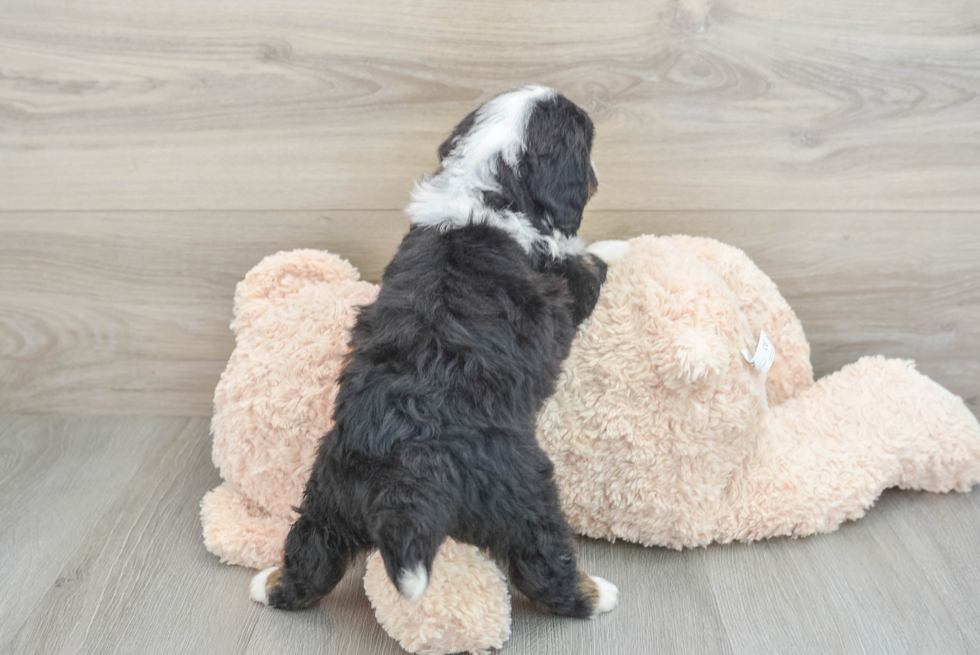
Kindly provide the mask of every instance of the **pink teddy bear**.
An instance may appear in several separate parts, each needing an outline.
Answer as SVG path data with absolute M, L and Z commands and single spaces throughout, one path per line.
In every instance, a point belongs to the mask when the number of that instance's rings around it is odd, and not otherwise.
M 581 327 L 554 394 L 538 417 L 538 441 L 554 462 L 565 513 L 579 534 L 676 548 L 832 531 L 844 520 L 860 518 L 885 488 L 893 486 L 937 492 L 969 490 L 980 478 L 980 424 L 959 398 L 917 372 L 912 362 L 869 356 L 815 383 L 802 326 L 775 286 L 741 251 L 707 238 L 642 236 L 632 240 L 630 255 L 612 267 L 593 315 Z M 213 459 L 225 481 L 202 500 L 205 546 L 225 562 L 259 568 L 277 565 L 321 435 L 329 429 L 338 376 L 358 306 L 372 301 L 378 287 L 361 280 L 352 265 L 334 255 L 306 250 L 268 256 L 237 286 L 233 324 L 238 342 L 215 393 Z M 409 603 L 391 586 L 377 553 L 369 558 L 364 584 L 382 626 L 409 651 L 434 654 L 499 648 L 510 635 L 510 602 L 505 578 L 495 564 L 474 547 L 446 540 L 436 559 L 428 591 L 419 603 Z M 752 356 L 760 341 L 771 344 L 771 365 Z

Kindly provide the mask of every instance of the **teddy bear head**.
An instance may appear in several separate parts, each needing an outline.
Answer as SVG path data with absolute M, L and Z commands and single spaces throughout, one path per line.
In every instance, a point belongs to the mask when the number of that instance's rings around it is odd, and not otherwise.
M 594 313 L 580 330 L 553 395 L 538 418 L 538 440 L 554 462 L 566 512 L 576 531 L 592 536 L 649 543 L 688 545 L 710 541 L 710 530 L 738 471 L 754 452 L 761 422 L 768 410 L 766 376 L 748 363 L 741 352 L 758 339 L 760 330 L 744 307 L 753 294 L 729 284 L 732 278 L 745 285 L 744 254 L 732 248 L 717 252 L 716 242 L 701 239 L 650 236 L 633 239 L 631 255 L 611 269 Z M 786 317 L 787 326 L 771 325 L 781 343 L 790 338 L 806 344 L 794 315 Z M 804 361 L 796 363 L 802 381 L 810 379 L 808 352 L 799 351 Z

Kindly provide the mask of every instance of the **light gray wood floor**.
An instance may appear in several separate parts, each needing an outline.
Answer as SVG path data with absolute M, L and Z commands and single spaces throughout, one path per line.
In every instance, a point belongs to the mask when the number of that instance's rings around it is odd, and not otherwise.
M 0 652 L 23 654 L 95 653 L 236 654 L 280 653 L 377 655 L 402 652 L 377 624 L 362 587 L 363 564 L 350 572 L 338 589 L 313 611 L 288 614 L 255 605 L 247 598 L 248 570 L 222 565 L 202 548 L 197 510 L 200 497 L 220 481 L 211 463 L 207 420 L 201 418 L 0 416 Z M 783 539 L 681 552 L 581 539 L 578 547 L 584 568 L 618 583 L 622 604 L 613 613 L 590 622 L 541 615 L 519 596 L 514 598 L 513 633 L 502 654 L 794 653 L 980 653 L 980 492 L 946 495 L 889 491 L 862 521 L 846 524 L 835 533 L 798 540 Z

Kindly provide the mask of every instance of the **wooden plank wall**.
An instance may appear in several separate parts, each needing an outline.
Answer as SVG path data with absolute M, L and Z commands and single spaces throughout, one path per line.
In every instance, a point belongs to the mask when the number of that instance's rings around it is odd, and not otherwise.
M 589 239 L 680 232 L 712 236 L 743 248 L 780 286 L 809 332 L 817 374 L 828 373 L 868 352 L 915 358 L 924 371 L 978 407 L 980 376 L 980 4 L 971 0 L 826 0 L 625 0 L 618 2 L 295 0 L 64 2 L 52 0 L 0 0 L 0 412 L 209 415 L 214 384 L 234 343 L 228 328 L 234 283 L 265 254 L 296 247 L 328 248 L 349 258 L 374 280 L 408 225 L 401 212 L 414 179 L 435 167 L 435 147 L 459 118 L 495 93 L 528 81 L 556 86 L 590 111 L 598 126 L 595 159 L 602 183 L 582 230 Z

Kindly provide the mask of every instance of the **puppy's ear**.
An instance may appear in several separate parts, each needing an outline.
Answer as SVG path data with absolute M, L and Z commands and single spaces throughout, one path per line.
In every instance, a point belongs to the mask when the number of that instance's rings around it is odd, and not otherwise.
M 474 110 L 463 119 L 456 127 L 451 134 L 438 148 L 437 153 L 441 162 L 446 159 L 452 151 L 460 139 L 469 133 L 475 121 L 477 110 Z
M 544 103 L 537 108 L 529 120 L 526 145 L 527 181 L 528 189 L 533 198 L 536 211 L 545 214 L 552 224 L 565 235 L 573 235 L 579 228 L 584 208 L 590 196 L 590 185 L 594 180 L 591 165 L 592 124 L 586 113 L 562 97 L 557 103 Z

